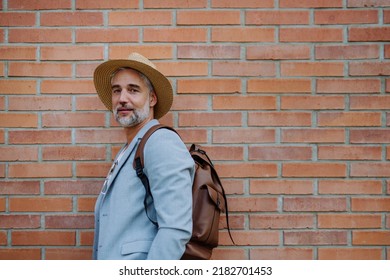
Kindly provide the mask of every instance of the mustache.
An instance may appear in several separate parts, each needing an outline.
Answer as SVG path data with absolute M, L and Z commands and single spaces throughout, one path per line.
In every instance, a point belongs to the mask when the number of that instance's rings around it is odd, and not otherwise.
M 123 106 L 120 105 L 115 108 L 115 112 L 121 111 L 124 110 L 132 110 L 134 109 L 130 106 L 125 106 L 127 105 Z

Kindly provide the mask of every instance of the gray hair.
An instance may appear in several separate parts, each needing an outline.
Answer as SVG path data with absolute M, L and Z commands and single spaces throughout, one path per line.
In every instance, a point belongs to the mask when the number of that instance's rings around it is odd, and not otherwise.
M 152 84 L 148 77 L 139 71 L 130 67 L 120 67 L 113 72 L 110 77 L 110 81 L 112 82 L 113 77 L 120 71 L 129 69 L 135 71 L 143 81 L 149 90 L 150 94 L 151 92 L 155 92 Z

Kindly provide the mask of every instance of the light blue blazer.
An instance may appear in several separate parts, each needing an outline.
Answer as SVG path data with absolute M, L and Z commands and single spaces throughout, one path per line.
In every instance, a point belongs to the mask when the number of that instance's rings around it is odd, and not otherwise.
M 120 161 L 116 164 L 118 156 L 115 160 L 112 171 L 96 202 L 95 211 L 95 231 L 93 253 L 93 259 L 114 259 L 118 260 L 135 259 L 180 259 L 191 236 L 192 230 L 192 184 L 194 176 L 194 163 L 186 147 L 177 134 L 166 129 L 161 129 L 155 132 L 149 139 L 144 149 L 144 171 L 149 180 L 155 204 L 149 202 L 148 213 L 158 224 L 158 228 L 147 217 L 144 207 L 145 188 L 137 176 L 133 167 L 134 155 L 140 139 L 152 125 L 158 124 L 158 120 L 153 120 L 141 129 L 124 153 Z

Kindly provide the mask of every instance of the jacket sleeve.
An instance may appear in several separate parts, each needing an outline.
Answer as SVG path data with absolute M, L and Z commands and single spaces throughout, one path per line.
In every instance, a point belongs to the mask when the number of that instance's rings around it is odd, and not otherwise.
M 151 191 L 153 196 L 158 226 L 158 230 L 150 248 L 147 259 L 180 259 L 191 236 L 192 232 L 192 186 L 194 175 L 194 162 L 186 147 L 177 134 L 171 131 L 164 129 L 160 129 L 151 136 L 145 146 L 144 151 L 144 159 L 145 173 L 149 180 Z

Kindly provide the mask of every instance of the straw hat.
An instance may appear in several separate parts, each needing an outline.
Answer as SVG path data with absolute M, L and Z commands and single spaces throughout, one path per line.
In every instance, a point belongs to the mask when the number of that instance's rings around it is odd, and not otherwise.
M 169 111 L 172 105 L 173 99 L 173 92 L 172 87 L 169 81 L 162 73 L 158 71 L 153 63 L 145 57 L 138 53 L 131 53 L 128 57 L 128 59 L 116 60 L 109 60 L 99 65 L 94 72 L 94 84 L 100 99 L 107 108 L 112 112 L 112 100 L 111 81 L 112 75 L 118 68 L 127 67 L 134 69 L 144 74 L 150 81 L 154 88 L 157 98 L 157 103 L 154 107 L 154 118 L 159 119 Z

